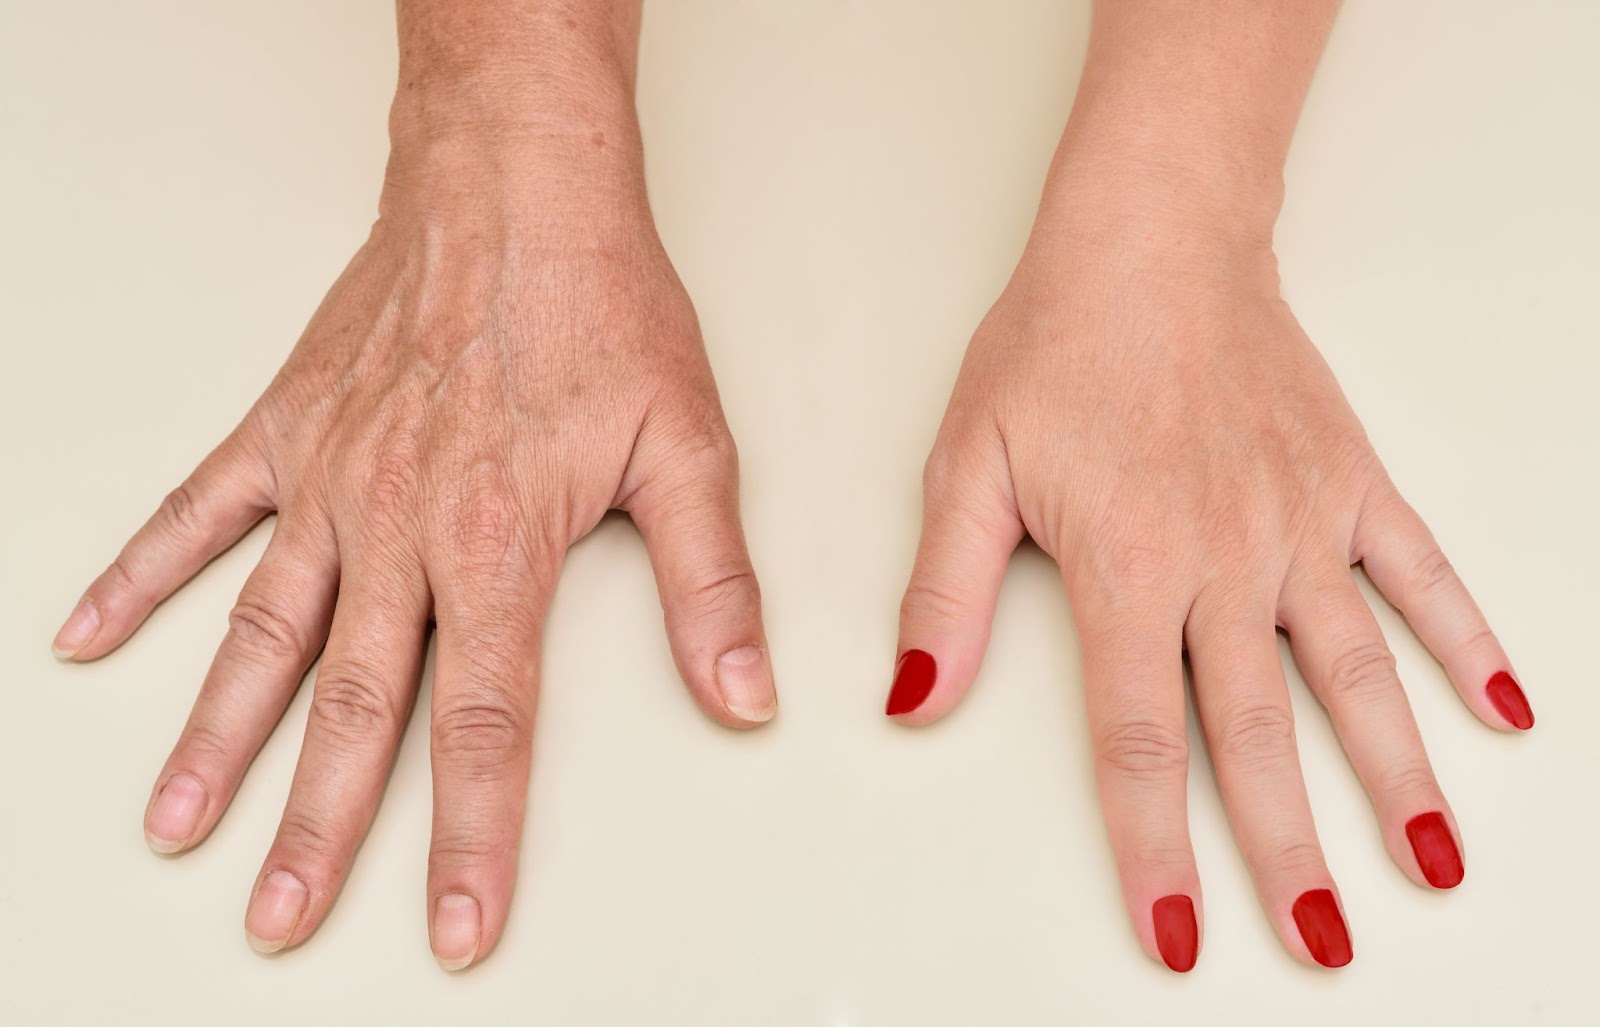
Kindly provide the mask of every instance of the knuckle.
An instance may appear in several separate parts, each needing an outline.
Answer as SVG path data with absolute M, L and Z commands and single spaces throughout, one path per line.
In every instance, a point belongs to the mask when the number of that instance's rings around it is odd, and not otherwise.
M 488 768 L 510 765 L 528 751 L 530 736 L 529 725 L 513 704 L 500 697 L 480 697 L 443 705 L 435 713 L 432 724 L 432 741 L 435 755 L 443 759 Z
M 401 715 L 396 703 L 381 682 L 381 677 L 372 667 L 347 657 L 339 662 L 323 665 L 318 674 L 309 713 L 311 724 L 339 739 L 358 741 L 390 736 L 398 731 Z
M 139 595 L 142 591 L 134 571 L 128 559 L 126 550 L 112 562 L 100 579 L 99 584 L 113 592 L 130 596 Z
M 419 460 L 414 443 L 391 440 L 367 456 L 356 473 L 356 495 L 361 502 L 364 515 L 381 527 L 390 527 L 410 520 L 419 484 Z
M 430 858 L 435 867 L 456 868 L 480 866 L 490 863 L 498 853 L 504 853 L 504 847 L 499 838 L 492 838 L 486 831 L 464 830 L 453 830 L 448 833 L 437 835 L 430 849 Z
M 229 632 L 234 641 L 253 652 L 268 656 L 295 657 L 306 656 L 309 646 L 304 633 L 292 617 L 288 616 L 277 600 L 255 595 L 242 595 L 229 614 Z
M 1248 769 L 1267 766 L 1292 758 L 1295 741 L 1293 715 L 1289 706 L 1264 703 L 1255 703 L 1226 711 L 1218 730 L 1215 745 L 1219 757 Z
M 1413 565 L 1407 578 L 1407 590 L 1412 594 L 1418 596 L 1430 595 L 1456 581 L 1457 577 L 1453 566 L 1441 550 L 1435 548 L 1430 550 Z
M 1458 648 L 1463 653 L 1495 653 L 1499 648 L 1499 643 L 1492 630 L 1487 625 L 1480 625 L 1471 631 L 1461 642 Z
M 1103 767 L 1124 776 L 1143 781 L 1165 780 L 1186 774 L 1188 762 L 1187 736 L 1183 731 L 1155 720 L 1130 719 L 1114 724 L 1095 741 L 1096 753 Z
M 1194 869 L 1194 860 L 1192 850 L 1180 847 L 1146 845 L 1136 848 L 1129 857 L 1134 865 L 1144 874 L 1154 877 L 1164 877 L 1176 871 L 1180 872 Z
M 203 522 L 200 513 L 198 498 L 194 487 L 186 481 L 174 489 L 164 497 L 158 510 L 158 517 L 168 531 L 181 536 L 193 536 L 201 532 Z
M 934 497 L 946 495 L 955 484 L 959 477 L 959 461 L 953 449 L 942 441 L 934 446 L 924 464 L 922 472 L 922 484 L 924 495 Z
M 1095 562 L 1096 579 L 1101 590 L 1112 600 L 1146 597 L 1170 586 L 1172 560 L 1164 532 L 1152 525 L 1128 524 L 1107 533 L 1108 538 L 1094 549 L 1092 558 Z
M 670 433 L 670 445 L 662 451 L 669 462 L 678 462 L 700 474 L 723 476 L 736 473 L 738 464 L 737 445 L 719 409 L 714 403 L 707 405 L 695 403 L 688 412 L 681 412 L 667 416 L 659 422 L 662 428 Z
M 1382 641 L 1366 641 L 1345 649 L 1335 656 L 1328 668 L 1326 678 L 1327 700 L 1337 702 L 1362 702 L 1382 697 L 1397 685 L 1398 681 L 1395 658 Z
M 1298 878 L 1318 876 L 1325 872 L 1325 861 L 1321 849 L 1315 842 L 1297 841 L 1283 844 L 1272 849 L 1261 861 L 1261 869 L 1271 874 L 1283 877 Z
M 209 762 L 234 755 L 241 748 L 213 724 L 202 720 L 192 720 L 185 728 L 177 747 L 188 759 L 197 758 L 202 761 Z
M 518 505 L 510 489 L 497 482 L 479 481 L 467 489 L 455 503 L 450 515 L 449 533 L 460 554 L 471 568 L 494 570 L 504 567 L 514 551 L 520 520 Z
M 330 864 L 336 860 L 341 848 L 338 836 L 328 824 L 310 811 L 296 806 L 286 809 L 280 822 L 275 849 L 288 852 L 296 857 L 321 864 Z
M 900 612 L 902 618 L 925 617 L 931 615 L 941 621 L 948 623 L 961 620 L 969 604 L 964 598 L 934 583 L 923 580 L 914 580 L 908 587 L 901 603 Z
M 1425 761 L 1413 759 L 1403 759 L 1395 762 L 1383 770 L 1379 787 L 1382 792 L 1391 795 L 1414 795 L 1426 793 L 1434 794 L 1438 793 L 1438 786 L 1431 768 Z
M 687 596 L 689 606 L 697 616 L 708 617 L 740 611 L 760 604 L 759 584 L 752 570 L 747 567 L 728 571 L 692 587 Z

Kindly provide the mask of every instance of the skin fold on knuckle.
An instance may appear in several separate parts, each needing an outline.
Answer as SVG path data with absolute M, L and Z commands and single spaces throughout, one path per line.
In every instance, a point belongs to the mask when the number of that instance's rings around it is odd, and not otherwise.
M 1408 569 L 1405 579 L 1405 594 L 1424 599 L 1456 584 L 1458 580 L 1454 567 L 1442 551 L 1437 548 L 1431 548 Z
M 728 565 L 718 568 L 708 568 L 708 578 L 697 582 L 685 591 L 685 606 L 690 618 L 698 620 L 711 620 L 758 608 L 761 600 L 759 584 L 753 571 L 748 565 Z
M 940 623 L 950 625 L 961 623 L 970 604 L 967 599 L 947 590 L 934 582 L 918 577 L 909 584 L 901 602 L 900 615 L 903 620 L 931 618 Z
M 1189 757 L 1186 733 L 1174 726 L 1150 719 L 1124 719 L 1113 723 L 1095 737 L 1094 747 L 1097 758 L 1103 768 L 1130 779 L 1144 782 L 1169 780 L 1186 775 Z
M 1324 682 L 1325 700 L 1330 703 L 1369 703 L 1387 697 L 1392 689 L 1399 686 L 1395 659 L 1387 645 L 1380 641 L 1363 641 L 1341 649 L 1328 665 L 1323 676 Z
M 242 595 L 231 610 L 228 619 L 230 638 L 254 656 L 275 662 L 301 659 L 309 656 L 310 643 L 300 625 L 287 612 L 287 607 L 280 598 L 260 593 Z
M 277 868 L 288 869 L 309 886 L 323 868 L 331 868 L 341 860 L 346 845 L 334 830 L 317 815 L 320 811 L 292 805 L 283 812 L 272 854 L 268 861 L 268 871 Z M 307 871 L 320 871 L 308 877 Z
M 362 657 L 346 654 L 322 664 L 317 674 L 309 715 L 312 725 L 338 741 L 352 745 L 367 745 L 374 739 L 390 737 L 401 727 L 404 715 L 375 665 Z
M 185 769 L 185 764 L 195 761 L 209 763 L 232 759 L 240 755 L 242 747 L 237 740 L 229 737 L 208 720 L 198 719 L 192 716 L 190 721 L 185 727 L 176 746 L 169 770 Z
M 1295 748 L 1295 731 L 1293 713 L 1287 706 L 1252 702 L 1231 704 L 1220 711 L 1219 721 L 1214 730 L 1212 746 L 1219 760 L 1246 772 L 1269 771 L 1292 759 Z
M 1439 786 L 1433 772 L 1425 759 L 1419 759 L 1417 754 L 1395 754 L 1379 773 L 1376 788 L 1380 795 L 1397 799 L 1404 798 L 1415 799 L 1423 805 L 1434 805 L 1440 795 Z
M 158 508 L 158 516 L 163 529 L 178 539 L 191 539 L 205 534 L 205 519 L 202 514 L 197 493 L 192 483 L 185 482 L 168 492 Z
M 1257 870 L 1267 875 L 1293 881 L 1310 881 L 1326 876 L 1326 866 L 1324 857 L 1319 845 L 1311 841 L 1289 841 L 1273 846 L 1255 861 Z
M 529 751 L 531 731 L 526 717 L 517 711 L 507 697 L 487 690 L 476 694 L 457 697 L 435 709 L 430 727 L 435 758 L 450 765 L 455 772 L 477 776 L 491 777 L 518 764 Z

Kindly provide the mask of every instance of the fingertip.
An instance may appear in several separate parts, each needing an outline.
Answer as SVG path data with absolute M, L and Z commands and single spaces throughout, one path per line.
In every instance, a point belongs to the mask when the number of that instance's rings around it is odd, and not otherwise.
M 276 953 L 288 946 L 296 931 L 308 905 L 309 892 L 306 886 L 298 877 L 286 870 L 273 870 L 264 877 L 251 901 L 246 917 L 245 929 L 246 939 L 251 948 L 262 954 Z
M 159 790 L 146 813 L 144 828 L 145 839 L 151 850 L 159 854 L 175 854 L 192 846 L 209 802 L 207 791 L 198 779 L 186 772 L 173 775 Z
M 1291 909 L 1291 915 L 1307 953 L 1316 964 L 1333 970 L 1347 965 L 1353 960 L 1353 948 L 1348 927 L 1337 897 L 1330 888 L 1317 888 L 1305 892 L 1296 898 Z
M 96 603 L 91 597 L 85 596 L 80 601 L 58 631 L 52 642 L 52 653 L 59 661 L 74 662 L 96 637 L 103 625 L 103 619 Z
M 469 894 L 449 893 L 440 896 L 435 902 L 430 929 L 431 944 L 435 958 L 442 970 L 451 973 L 459 972 L 476 962 L 482 939 L 482 915 L 480 903 Z
M 908 723 L 919 723 L 911 717 L 924 707 L 936 684 L 938 673 L 937 661 L 931 654 L 921 649 L 908 648 L 897 659 L 891 687 L 885 706 L 885 716 Z
M 1187 973 L 1196 965 L 1199 948 L 1199 930 L 1193 900 L 1186 894 L 1174 894 L 1162 897 L 1153 903 L 1151 912 L 1153 932 L 1160 958 L 1168 968 L 1178 973 Z
M 1508 671 L 1502 670 L 1495 673 L 1485 686 L 1485 694 L 1490 704 L 1506 725 L 1518 732 L 1531 730 L 1535 722 L 1533 712 L 1525 694 L 1516 680 Z

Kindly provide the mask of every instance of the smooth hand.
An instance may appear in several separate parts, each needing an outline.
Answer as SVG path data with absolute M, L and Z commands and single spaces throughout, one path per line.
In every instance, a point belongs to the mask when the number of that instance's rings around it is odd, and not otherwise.
M 1358 562 L 1445 667 L 1465 703 L 1493 728 L 1528 729 L 1534 720 L 1502 648 L 1422 521 L 1393 486 L 1330 372 L 1280 297 L 1269 235 L 1174 204 L 1170 182 L 1146 193 L 1103 184 L 1054 195 L 1014 278 L 973 339 L 925 475 L 924 531 L 901 616 L 899 664 L 887 712 L 905 722 L 925 725 L 950 711 L 977 675 L 1007 558 L 1026 532 L 1060 564 L 1081 644 L 1087 706 L 1102 803 L 1129 910 L 1146 950 L 1180 972 L 1195 964 L 1200 937 L 1200 887 L 1186 822 L 1185 649 L 1198 712 L 1234 830 L 1273 926 L 1293 955 L 1331 967 L 1350 961 L 1352 945 L 1302 781 L 1276 632 L 1286 631 L 1297 664 L 1326 709 L 1378 815 L 1392 860 L 1417 883 L 1449 889 L 1464 875 L 1458 829 L 1426 755 L 1392 656 L 1350 570 Z

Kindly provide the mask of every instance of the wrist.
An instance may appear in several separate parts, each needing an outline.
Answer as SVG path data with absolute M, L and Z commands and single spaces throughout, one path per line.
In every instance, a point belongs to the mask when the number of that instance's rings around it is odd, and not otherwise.
M 435 202 L 513 210 L 533 204 L 553 208 L 602 205 L 625 213 L 644 208 L 642 154 L 633 97 L 638 0 L 599 0 L 578 10 L 540 0 L 462 5 L 403 0 L 398 4 L 400 47 L 398 84 L 389 119 L 391 150 L 384 192 L 424 196 Z

